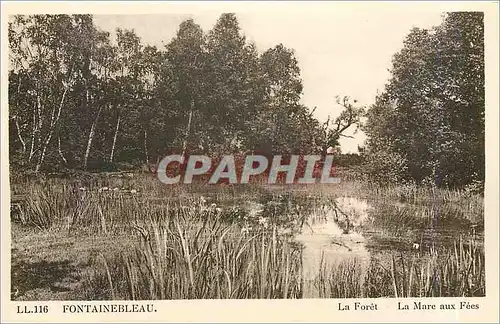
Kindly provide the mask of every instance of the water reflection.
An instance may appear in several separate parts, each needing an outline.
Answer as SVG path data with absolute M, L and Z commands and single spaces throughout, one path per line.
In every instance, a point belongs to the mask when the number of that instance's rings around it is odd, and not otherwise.
M 317 279 L 321 274 L 322 269 L 329 269 L 341 263 L 355 262 L 360 263 L 362 278 L 367 269 L 367 265 L 370 259 L 370 255 L 366 247 L 366 241 L 359 231 L 359 227 L 368 216 L 368 211 L 371 207 L 365 201 L 350 197 L 341 197 L 322 205 L 310 214 L 295 239 L 303 245 L 302 260 L 304 287 L 304 298 L 314 298 L 321 297 Z
M 293 196 L 284 194 L 275 196 L 266 196 L 256 201 L 251 200 L 239 201 L 239 207 L 244 210 L 241 225 L 248 229 L 262 231 L 274 231 L 284 239 L 297 243 L 302 255 L 303 298 L 327 297 L 338 293 L 331 293 L 333 288 L 325 287 L 325 283 L 340 282 L 331 275 L 349 276 L 349 269 L 356 269 L 356 283 L 361 291 L 352 291 L 352 295 L 373 296 L 387 293 L 380 290 L 372 292 L 368 291 L 370 284 L 367 273 L 387 268 L 388 263 L 394 255 L 404 255 L 412 258 L 422 256 L 432 250 L 449 249 L 460 235 L 474 234 L 466 239 L 477 240 L 482 246 L 482 215 L 471 215 L 469 210 L 455 204 L 414 204 L 383 200 L 366 200 L 348 196 L 336 197 Z M 386 276 L 385 272 L 377 273 L 376 276 Z M 376 267 L 379 263 L 385 266 Z
M 411 250 L 418 246 L 419 251 L 440 248 L 450 248 L 459 235 L 469 236 L 473 239 L 481 241 L 483 229 L 482 215 L 472 215 L 467 211 L 454 204 L 418 205 L 410 204 L 404 205 L 383 201 L 373 203 L 374 208 L 370 209 L 368 218 L 363 225 L 363 232 L 369 241 L 369 249 L 375 251 L 384 251 L 389 250 L 402 252 Z

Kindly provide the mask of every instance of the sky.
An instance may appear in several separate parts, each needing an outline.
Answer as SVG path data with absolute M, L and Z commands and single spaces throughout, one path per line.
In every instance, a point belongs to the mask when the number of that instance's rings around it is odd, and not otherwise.
M 318 10 L 306 12 L 296 10 L 270 11 L 263 10 L 235 12 L 241 29 L 247 40 L 255 43 L 260 53 L 280 43 L 289 48 L 293 49 L 298 60 L 304 87 L 301 102 L 311 108 L 316 107 L 315 117 L 324 122 L 330 115 L 334 119 L 343 109 L 335 103 L 335 96 L 347 96 L 357 100 L 359 104 L 368 106 L 373 103 L 377 93 L 382 92 L 390 74 L 392 56 L 401 50 L 405 37 L 413 27 L 429 28 L 442 22 L 442 15 L 441 11 L 417 10 L 415 6 L 404 10 L 365 10 L 361 7 L 354 10 Z M 94 15 L 95 22 L 98 27 L 114 34 L 116 28 L 134 29 L 141 38 L 143 43 L 162 47 L 174 37 L 182 21 L 191 18 L 206 32 L 210 30 L 223 11 L 218 12 L 213 10 L 202 12 L 196 9 L 196 14 L 186 14 Z M 358 145 L 362 145 L 367 137 L 359 130 L 357 134 L 348 131 L 345 135 L 353 135 L 355 138 L 341 138 L 340 144 L 343 153 L 356 153 Z

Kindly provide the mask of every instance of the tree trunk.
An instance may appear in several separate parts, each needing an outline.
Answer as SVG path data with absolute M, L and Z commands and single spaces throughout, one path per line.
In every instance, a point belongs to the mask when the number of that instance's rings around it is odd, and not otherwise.
M 37 104 L 38 122 L 37 129 L 39 133 L 41 130 L 43 125 L 42 124 L 42 114 L 41 112 L 42 108 L 40 95 L 37 95 Z
M 66 95 L 69 88 L 69 86 L 65 86 L 65 89 L 62 96 L 59 106 L 58 111 L 56 116 L 55 113 L 55 109 L 53 109 L 52 113 L 49 133 L 44 143 L 40 158 L 36 166 L 35 171 L 35 172 L 39 172 L 40 168 L 43 163 L 45 157 L 46 151 L 52 137 L 55 126 L 58 123 Z
M 36 120 L 35 105 L 33 108 L 33 121 L 31 138 L 30 151 L 28 159 L 28 162 L 31 162 L 34 152 L 35 137 L 36 131 Z
M 94 137 L 96 125 L 98 120 L 99 119 L 102 108 L 102 106 L 100 106 L 100 107 L 96 116 L 96 117 L 93 122 L 89 133 L 87 145 L 85 154 L 84 159 L 84 170 L 86 170 L 92 142 Z
M 37 97 L 37 101 L 33 106 L 33 123 L 31 141 L 30 148 L 30 152 L 28 160 L 28 162 L 31 162 L 35 152 L 35 142 L 39 142 L 39 138 L 38 140 L 37 135 L 39 132 L 39 126 L 38 128 L 39 119 L 37 122 L 37 110 L 38 112 L 38 116 L 40 115 L 39 108 L 40 104 L 40 100 L 38 95 Z
M 182 154 L 184 156 L 186 152 L 188 143 L 188 141 L 190 134 L 191 125 L 192 121 L 192 117 L 194 108 L 194 100 L 192 101 L 191 102 L 189 116 L 188 123 L 186 131 L 185 138 L 183 145 L 183 149 Z
M 59 154 L 65 165 L 67 165 L 67 160 L 64 156 L 62 152 L 61 145 L 61 140 L 59 135 L 58 138 L 58 150 Z
M 21 142 L 23 149 L 23 156 L 26 152 L 26 144 L 22 136 L 18 121 L 18 117 L 16 114 L 15 119 L 15 121 L 17 132 L 18 137 Z M 17 92 L 17 98 L 19 98 L 20 89 L 21 85 L 21 82 L 18 83 Z M 18 100 L 18 106 L 20 100 Z
M 118 117 L 116 125 L 113 139 L 112 146 L 109 159 L 109 162 L 113 162 L 114 155 L 116 144 L 118 134 L 120 125 L 121 118 L 121 114 L 119 114 Z
M 18 121 L 18 117 L 16 116 L 14 117 L 15 121 L 17 132 L 18 137 L 22 145 L 23 151 L 23 155 L 26 151 L 26 144 L 22 136 Z
M 144 147 L 145 159 L 146 165 L 149 165 L 149 158 L 147 146 L 147 130 L 144 130 Z

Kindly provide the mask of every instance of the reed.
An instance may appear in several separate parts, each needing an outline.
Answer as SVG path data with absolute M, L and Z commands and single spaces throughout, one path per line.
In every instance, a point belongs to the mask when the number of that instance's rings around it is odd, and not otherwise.
M 393 296 L 398 297 L 460 297 L 467 296 L 472 297 L 485 295 L 484 258 L 484 253 L 477 245 L 474 241 L 465 242 L 461 235 L 460 238 L 453 243 L 453 248 L 445 249 L 441 251 L 432 248 L 422 256 L 418 257 L 414 256 L 410 258 L 401 255 L 398 257 L 392 256 L 391 261 L 391 275 L 394 291 Z
M 15 185 L 15 192 L 22 191 L 26 198 L 14 220 L 41 231 L 52 230 L 63 235 L 85 236 L 127 237 L 132 248 L 111 253 L 97 253 L 91 259 L 85 273 L 85 294 L 93 299 L 173 299 L 302 298 L 304 294 L 301 247 L 292 239 L 306 219 L 310 222 L 322 222 L 336 196 L 328 188 L 302 187 L 284 192 L 279 188 L 268 188 L 255 183 L 246 187 L 224 186 L 216 189 L 202 185 L 165 187 L 145 177 L 131 177 L 115 183 L 109 179 L 95 179 L 86 183 L 82 191 L 64 179 Z M 484 253 L 480 238 L 483 217 L 482 198 L 459 191 L 407 186 L 375 187 L 357 183 L 351 190 L 365 190 L 360 196 L 370 196 L 374 208 L 358 230 L 375 242 L 378 236 L 386 236 L 404 247 L 412 246 L 410 240 L 422 243 L 427 232 L 437 233 L 439 226 L 464 235 L 455 240 L 453 236 L 447 241 L 423 244 L 417 251 L 393 245 L 391 251 L 376 251 L 369 262 L 351 259 L 332 265 L 322 261 L 315 285 L 320 297 L 339 298 L 372 297 L 485 296 Z M 262 206 L 260 214 L 252 216 L 234 203 L 243 204 L 251 202 Z M 402 204 L 394 204 L 398 197 L 406 197 Z M 469 228 L 474 230 L 470 237 Z
M 200 299 L 213 298 L 218 299 L 259 298 L 298 298 L 301 292 L 298 273 L 300 269 L 300 251 L 286 238 L 278 235 L 276 227 L 267 232 L 262 230 L 244 235 L 238 225 L 225 222 L 220 213 L 213 209 L 201 210 L 196 207 L 167 210 L 159 217 L 150 219 L 142 224 L 133 226 L 137 233 L 138 244 L 134 250 L 108 262 L 116 262 L 114 267 L 105 267 L 99 275 L 110 277 L 110 285 L 122 299 Z M 116 270 L 109 275 L 109 268 Z

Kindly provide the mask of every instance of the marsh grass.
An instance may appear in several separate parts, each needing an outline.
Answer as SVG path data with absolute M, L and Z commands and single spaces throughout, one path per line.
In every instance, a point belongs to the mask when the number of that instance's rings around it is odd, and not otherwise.
M 394 297 L 440 297 L 444 296 L 453 297 L 467 296 L 472 297 L 485 295 L 484 257 L 484 253 L 473 240 L 466 243 L 461 236 L 459 239 L 453 242 L 453 248 L 440 251 L 436 249 L 431 249 L 421 257 L 417 256 L 413 256 L 410 258 L 400 255 L 398 258 L 393 255 L 390 264 L 391 279 Z
M 416 205 L 410 204 L 400 205 L 385 201 L 372 203 L 376 207 L 369 211 L 369 216 L 362 226 L 362 230 L 373 239 L 371 243 L 384 245 L 386 243 L 395 244 L 399 242 L 403 250 L 411 248 L 412 243 L 416 243 L 422 246 L 430 247 L 444 245 L 451 247 L 458 233 L 474 237 L 479 240 L 484 232 L 484 215 L 481 209 L 467 210 L 462 209 L 460 205 L 442 202 L 438 204 L 424 205 Z
M 352 258 L 338 263 L 330 267 L 325 266 L 322 259 L 321 262 L 319 274 L 314 283 L 318 290 L 319 298 L 356 298 L 365 295 L 364 290 L 364 275 L 362 262 L 357 258 Z
M 465 189 L 452 189 L 438 188 L 431 186 L 419 186 L 414 184 L 392 185 L 387 185 L 383 186 L 373 183 L 365 183 L 365 188 L 370 192 L 371 196 L 381 200 L 389 200 L 404 203 L 409 203 L 417 205 L 430 205 L 442 203 L 446 203 L 455 204 L 468 213 L 475 215 L 482 213 L 484 206 L 484 200 L 482 194 L 472 193 Z
M 12 220 L 19 222 L 24 225 L 32 226 L 41 229 L 48 229 L 55 223 L 69 215 L 71 207 L 68 194 L 65 187 L 58 188 L 55 186 L 41 186 L 34 184 L 30 184 L 25 187 L 25 198 L 24 203 L 18 206 L 16 217 Z
M 376 187 L 344 182 L 338 188 L 319 186 L 267 186 L 259 184 L 244 186 L 164 186 L 146 176 L 121 177 L 118 181 L 107 176 L 103 179 L 86 180 L 83 190 L 74 191 L 75 185 L 67 180 L 55 179 L 13 185 L 12 192 L 26 196 L 12 220 L 40 231 L 55 231 L 65 235 L 107 236 L 110 240 L 117 236 L 129 238 L 131 247 L 118 253 L 92 252 L 88 268 L 85 272 L 84 288 L 86 299 L 116 299 L 273 298 L 302 298 L 304 294 L 301 247 L 293 241 L 293 232 L 308 216 L 310 221 L 321 221 L 338 194 L 368 197 L 376 206 L 361 227 L 361 232 L 372 232 L 399 240 L 407 247 L 411 241 L 422 242 L 426 232 L 442 229 L 469 236 L 471 227 L 480 234 L 483 220 L 483 198 L 466 192 L 408 186 Z M 367 264 L 357 259 L 349 259 L 330 266 L 322 263 L 315 285 L 320 297 L 340 298 L 371 297 L 481 296 L 485 294 L 484 251 L 476 237 L 456 240 L 451 235 L 448 244 L 421 245 L 420 250 L 402 254 L 384 251 Z M 262 210 L 252 217 L 242 208 L 230 207 L 231 203 L 243 206 L 250 201 L 262 205 Z M 114 190 L 100 191 L 104 186 Z
M 463 237 L 453 242 L 453 248 L 440 250 L 432 249 L 424 253 L 408 254 L 391 254 L 387 259 L 372 259 L 367 267 L 356 258 L 343 261 L 329 268 L 322 267 L 316 282 L 320 297 L 335 298 L 357 298 L 364 297 L 368 298 L 389 297 L 472 297 L 485 296 L 484 253 L 473 241 L 465 242 Z
M 101 297 L 139 300 L 148 299 L 200 299 L 277 298 L 300 298 L 300 251 L 285 238 L 278 235 L 275 227 L 270 233 L 262 231 L 241 236 L 241 229 L 235 224 L 230 224 L 222 221 L 220 213 L 212 209 L 200 210 L 195 207 L 165 213 L 160 219 L 151 219 L 143 225 L 135 225 L 138 240 L 135 250 L 108 261 L 102 258 L 95 263 L 101 263 L 101 273 L 95 273 L 89 284 L 94 288 L 96 283 L 107 283 L 107 294 L 98 291 L 95 295 Z

